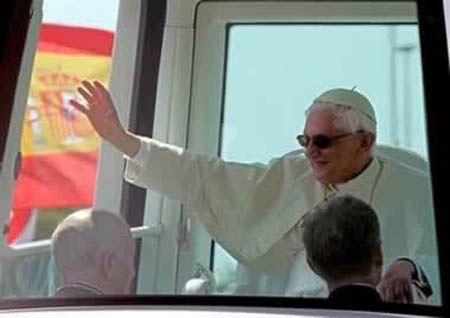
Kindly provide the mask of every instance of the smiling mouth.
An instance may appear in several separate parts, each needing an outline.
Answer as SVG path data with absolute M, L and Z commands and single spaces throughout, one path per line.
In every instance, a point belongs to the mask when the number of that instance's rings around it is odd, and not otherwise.
M 312 161 L 314 165 L 324 165 L 328 163 L 329 162 L 323 161 Z

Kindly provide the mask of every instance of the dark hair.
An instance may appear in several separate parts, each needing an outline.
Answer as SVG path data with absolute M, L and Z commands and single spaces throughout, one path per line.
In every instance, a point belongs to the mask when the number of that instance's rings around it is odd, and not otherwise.
M 353 274 L 363 274 L 369 271 L 372 261 L 373 249 L 381 245 L 379 220 L 373 208 L 363 201 L 352 196 L 346 195 L 333 198 L 322 203 L 315 207 L 305 219 L 303 224 L 304 228 L 303 239 L 308 261 L 320 277 L 327 281 L 332 281 L 345 278 Z

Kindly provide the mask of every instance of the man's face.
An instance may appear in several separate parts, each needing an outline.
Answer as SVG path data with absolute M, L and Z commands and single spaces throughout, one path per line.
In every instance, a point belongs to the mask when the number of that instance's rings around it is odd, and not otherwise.
M 361 170 L 364 165 L 365 158 L 363 154 L 368 151 L 363 151 L 361 144 L 362 140 L 362 134 L 355 133 L 338 139 L 334 140 L 329 147 L 322 149 L 316 146 L 313 142 L 309 142 L 305 149 L 307 157 L 313 170 L 314 175 L 317 180 L 325 184 L 338 184 L 348 181 L 357 175 Z M 336 127 L 332 123 L 338 119 L 331 111 L 325 110 L 317 110 L 309 114 L 305 125 L 304 134 L 311 139 L 318 136 L 335 137 L 348 133 L 348 131 Z

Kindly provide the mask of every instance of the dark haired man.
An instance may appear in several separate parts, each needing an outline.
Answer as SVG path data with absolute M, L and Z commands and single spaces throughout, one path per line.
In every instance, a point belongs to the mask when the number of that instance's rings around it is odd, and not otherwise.
M 381 298 L 376 289 L 381 277 L 383 258 L 378 217 L 372 207 L 363 201 L 354 197 L 346 195 L 332 198 L 319 205 L 305 218 L 303 240 L 306 252 L 307 262 L 316 274 L 326 281 L 329 291 L 329 299 L 341 303 L 380 303 Z

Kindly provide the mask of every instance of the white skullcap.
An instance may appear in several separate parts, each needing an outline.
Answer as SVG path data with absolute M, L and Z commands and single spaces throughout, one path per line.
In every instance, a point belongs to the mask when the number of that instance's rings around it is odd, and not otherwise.
M 361 112 L 371 119 L 375 123 L 377 122 L 374 110 L 369 100 L 363 95 L 359 93 L 352 89 L 353 90 L 338 88 L 336 89 L 332 89 L 325 92 L 315 99 L 314 102 L 315 103 L 325 102 L 334 104 L 347 106 L 351 108 L 355 109 Z

